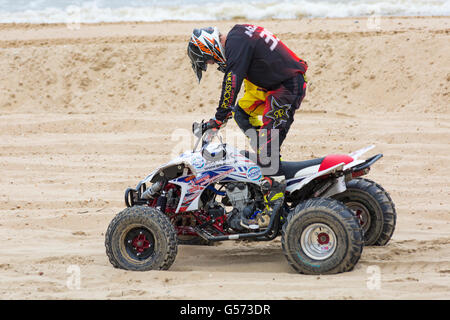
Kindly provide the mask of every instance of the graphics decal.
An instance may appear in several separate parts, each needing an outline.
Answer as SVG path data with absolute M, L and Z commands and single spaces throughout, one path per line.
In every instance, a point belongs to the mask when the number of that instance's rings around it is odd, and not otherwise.
M 262 176 L 260 168 L 256 166 L 252 166 L 254 167 L 250 167 L 247 171 L 247 178 L 253 181 L 255 181 L 259 180 Z

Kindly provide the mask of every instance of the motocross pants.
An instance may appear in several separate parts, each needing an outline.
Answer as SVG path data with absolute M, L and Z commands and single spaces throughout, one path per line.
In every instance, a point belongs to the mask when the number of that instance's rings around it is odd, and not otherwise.
M 285 178 L 280 165 L 281 156 L 280 152 L 281 146 L 294 120 L 295 111 L 299 108 L 306 92 L 307 83 L 304 75 L 300 74 L 283 82 L 277 89 L 270 91 L 261 91 L 255 94 L 255 89 L 250 82 L 246 83 L 244 96 L 238 103 L 235 109 L 234 118 L 240 128 L 249 137 L 252 148 L 257 150 L 257 162 L 262 171 L 261 190 L 264 197 L 265 207 L 263 212 L 259 214 L 256 220 L 242 218 L 240 222 L 241 226 L 252 229 L 252 225 L 257 224 L 260 229 L 268 226 L 272 215 L 280 210 L 284 202 L 284 196 L 286 185 Z M 260 113 L 262 117 L 262 123 L 255 120 Z
M 298 75 L 283 82 L 277 89 L 269 91 L 258 87 L 246 80 L 245 83 L 245 94 L 239 101 L 234 113 L 234 119 L 243 132 L 249 137 L 252 148 L 257 151 L 257 161 L 262 170 L 263 176 L 274 176 L 282 174 L 280 167 L 280 160 L 281 156 L 280 152 L 281 146 L 294 120 L 294 114 L 299 107 L 306 93 L 307 82 L 303 73 Z M 262 116 L 262 123 L 259 119 L 258 116 Z

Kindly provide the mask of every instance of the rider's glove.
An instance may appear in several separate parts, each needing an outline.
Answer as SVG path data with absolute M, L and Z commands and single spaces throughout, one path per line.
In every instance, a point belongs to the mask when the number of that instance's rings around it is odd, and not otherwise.
M 214 119 L 210 119 L 209 121 L 203 124 L 202 131 L 205 132 L 208 130 L 219 130 L 220 128 L 223 124 L 223 122 L 219 120 Z

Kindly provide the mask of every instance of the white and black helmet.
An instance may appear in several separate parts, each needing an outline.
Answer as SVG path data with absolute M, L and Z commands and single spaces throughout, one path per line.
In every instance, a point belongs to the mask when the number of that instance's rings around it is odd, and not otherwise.
M 218 64 L 218 70 L 225 72 L 226 65 L 225 52 L 220 41 L 220 33 L 217 27 L 206 27 L 208 28 L 194 29 L 188 45 L 187 52 L 192 64 L 192 67 L 200 83 L 202 76 L 202 72 L 207 70 L 207 61 L 212 60 Z

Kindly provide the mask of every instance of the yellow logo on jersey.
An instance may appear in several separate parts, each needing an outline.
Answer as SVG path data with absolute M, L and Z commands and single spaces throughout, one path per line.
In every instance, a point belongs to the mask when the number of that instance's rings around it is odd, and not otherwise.
M 225 82 L 225 88 L 223 96 L 223 101 L 221 107 L 224 108 L 228 108 L 230 105 L 230 101 L 232 90 L 232 73 L 231 71 L 227 74 Z

